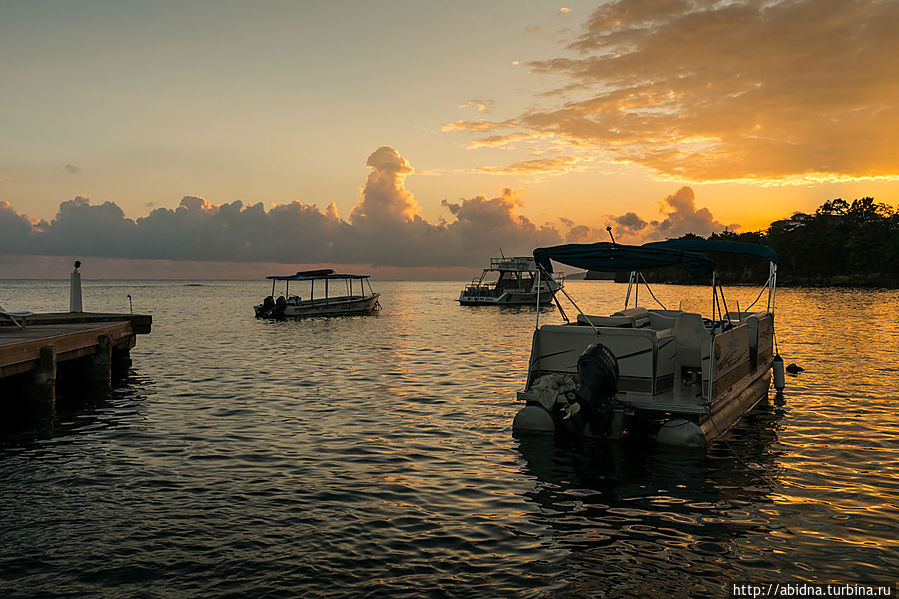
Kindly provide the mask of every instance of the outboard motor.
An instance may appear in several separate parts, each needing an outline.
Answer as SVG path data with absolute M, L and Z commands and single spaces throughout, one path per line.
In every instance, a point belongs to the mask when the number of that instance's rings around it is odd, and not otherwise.
M 266 318 L 270 316 L 274 308 L 275 304 L 274 300 L 272 296 L 266 296 L 261 305 L 256 307 L 256 318 Z
M 578 438 L 589 432 L 590 436 L 609 437 L 613 430 L 615 411 L 613 403 L 616 394 L 619 375 L 617 360 L 613 352 L 606 346 L 596 343 L 587 347 L 577 360 L 577 382 L 572 374 L 546 374 L 538 379 L 529 390 L 528 404 L 517 413 L 513 422 L 513 434 L 540 434 L 553 433 L 566 435 L 570 438 Z
M 287 301 L 283 295 L 278 297 L 275 303 L 273 311 L 274 316 L 279 319 L 283 319 L 287 305 Z
M 613 352 L 603 344 L 595 343 L 587 347 L 577 361 L 579 385 L 575 391 L 577 402 L 581 407 L 579 411 L 593 436 L 608 436 L 611 432 L 614 414 L 612 400 L 617 393 L 617 387 L 619 372 L 617 360 Z

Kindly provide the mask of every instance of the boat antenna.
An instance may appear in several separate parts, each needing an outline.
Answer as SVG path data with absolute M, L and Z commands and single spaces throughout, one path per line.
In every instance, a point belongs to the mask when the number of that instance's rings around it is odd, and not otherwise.
M 500 247 L 500 251 L 501 257 L 504 261 L 505 258 L 502 250 Z
M 607 226 L 606 229 L 610 236 L 613 244 L 615 244 L 616 243 L 612 232 L 612 228 L 611 226 Z

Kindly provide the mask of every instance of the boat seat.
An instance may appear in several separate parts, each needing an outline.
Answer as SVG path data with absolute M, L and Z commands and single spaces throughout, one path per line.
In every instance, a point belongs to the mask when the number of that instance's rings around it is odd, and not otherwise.
M 650 317 L 646 308 L 638 307 L 617 312 L 610 316 L 598 316 L 579 314 L 577 318 L 578 325 L 587 325 L 592 324 L 598 327 L 624 327 L 639 328 L 650 324 Z
M 650 324 L 651 327 L 658 330 L 669 329 L 673 328 L 676 320 L 676 316 L 668 316 L 654 312 L 649 312 Z
M 710 336 L 703 323 L 702 317 L 696 313 L 684 312 L 676 316 L 672 332 L 676 339 L 677 357 L 681 366 L 696 368 L 702 368 L 702 345 Z

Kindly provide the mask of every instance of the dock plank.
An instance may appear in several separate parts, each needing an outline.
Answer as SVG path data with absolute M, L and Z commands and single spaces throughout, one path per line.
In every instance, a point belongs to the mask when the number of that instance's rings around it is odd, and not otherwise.
M 30 316 L 24 329 L 11 326 L 0 326 L 0 379 L 37 368 L 43 347 L 53 347 L 58 360 L 63 361 L 93 354 L 97 351 L 102 336 L 109 336 L 113 347 L 117 346 L 127 351 L 134 346 L 134 335 L 150 332 L 151 316 L 134 315 L 83 313 L 49 313 Z

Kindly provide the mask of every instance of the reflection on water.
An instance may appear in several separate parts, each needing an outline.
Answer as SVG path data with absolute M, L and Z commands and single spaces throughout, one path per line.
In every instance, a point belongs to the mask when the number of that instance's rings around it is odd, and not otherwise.
M 705 456 L 684 455 L 626 443 L 561 446 L 551 439 L 513 439 L 510 430 L 524 378 L 533 327 L 534 309 L 465 308 L 455 304 L 462 283 L 381 283 L 384 310 L 378 315 L 278 323 L 252 319 L 252 306 L 266 290 L 264 282 L 85 282 L 85 305 L 91 309 L 127 311 L 130 293 L 136 311 L 154 314 L 153 334 L 138 339 L 131 379 L 104 397 L 62 402 L 48 428 L 4 435 L 0 456 L 0 505 L 16 516 L 1 523 L 0 590 L 4 596 L 366 596 L 613 597 L 726 596 L 727 583 L 755 581 L 876 581 L 899 572 L 896 534 L 899 493 L 896 398 L 899 381 L 899 322 L 882 318 L 872 329 L 871 316 L 899 313 L 899 292 L 780 289 L 776 324 L 781 355 L 807 369 L 789 380 L 783 399 L 758 408 Z M 39 311 L 64 309 L 67 296 L 63 282 L 0 282 L 7 303 Z M 625 287 L 607 282 L 570 281 L 566 288 L 592 314 L 620 309 Z M 706 298 L 703 288 L 655 286 L 656 296 L 665 303 Z M 728 293 L 728 302 L 748 305 L 759 290 L 741 287 Z M 540 321 L 559 321 L 556 309 L 544 309 Z
M 553 544 L 566 553 L 566 593 L 581 592 L 591 596 L 723 596 L 725 583 L 741 574 L 741 566 L 728 563 L 739 538 L 788 532 L 786 526 L 755 506 L 769 502 L 769 495 L 776 482 L 770 478 L 774 460 L 770 449 L 776 438 L 776 413 L 768 406 L 762 406 L 734 434 L 729 447 L 716 447 L 709 457 L 671 452 L 630 442 L 595 442 L 575 447 L 562 445 L 549 438 L 522 439 L 519 447 L 526 464 L 525 470 L 539 481 L 534 491 L 525 494 L 538 508 L 535 519 L 550 528 Z M 757 558 L 751 575 L 757 578 L 763 565 L 776 574 L 775 563 Z

